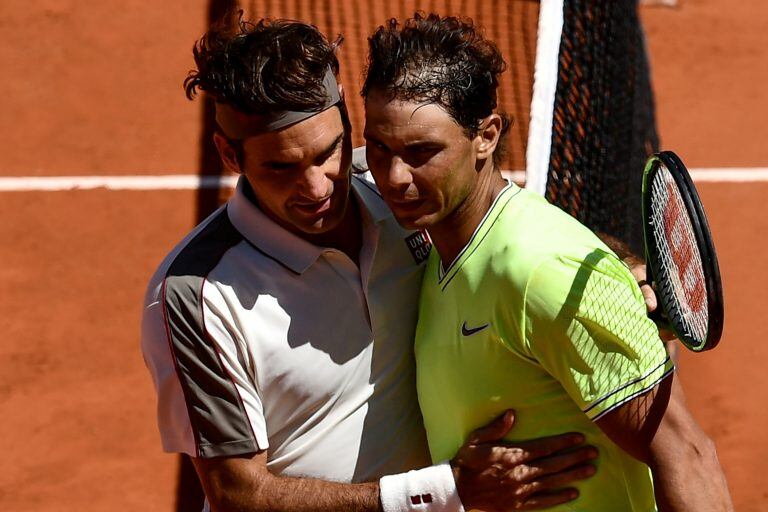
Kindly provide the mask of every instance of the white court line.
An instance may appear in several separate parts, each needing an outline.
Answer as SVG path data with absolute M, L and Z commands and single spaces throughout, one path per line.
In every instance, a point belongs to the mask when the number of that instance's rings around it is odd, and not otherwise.
M 112 190 L 190 190 L 234 187 L 238 176 L 160 175 L 137 175 L 135 176 L 70 176 L 48 177 L 0 177 L 0 192 L 58 191 L 103 189 Z M 768 168 L 703 168 L 701 169 L 690 169 L 690 173 L 695 182 L 714 182 L 733 183 L 764 182 L 768 181 Z M 521 171 L 507 171 L 508 175 L 515 181 L 520 183 L 525 181 L 525 173 Z
M 0 177 L 0 191 L 56 191 L 106 189 L 111 190 L 189 190 L 219 188 L 234 186 L 237 176 L 162 175 L 136 176 L 71 176 L 49 177 Z
M 690 169 L 689 171 L 694 182 L 728 182 L 735 183 L 768 181 L 768 168 L 707 168 L 705 169 Z

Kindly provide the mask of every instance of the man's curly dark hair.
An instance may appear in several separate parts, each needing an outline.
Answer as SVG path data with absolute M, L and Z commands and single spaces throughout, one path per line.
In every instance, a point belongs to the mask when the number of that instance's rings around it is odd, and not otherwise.
M 187 97 L 192 99 L 199 89 L 210 94 L 218 101 L 229 104 L 244 114 L 265 114 L 285 110 L 303 111 L 322 110 L 328 97 L 321 82 L 329 66 L 338 75 L 339 67 L 336 51 L 341 42 L 341 37 L 332 43 L 313 25 L 293 20 L 277 19 L 262 19 L 255 23 L 243 20 L 241 11 L 235 15 L 230 15 L 214 26 L 194 45 L 193 52 L 197 69 L 190 72 L 184 82 Z
M 373 89 L 382 91 L 392 99 L 440 104 L 471 138 L 477 133 L 482 119 L 493 113 L 497 106 L 498 77 L 505 70 L 506 65 L 497 46 L 485 38 L 471 20 L 433 14 L 426 15 L 418 12 L 412 18 L 405 20 L 402 25 L 394 18 L 378 28 L 369 39 L 369 54 L 362 95 L 366 99 Z M 510 118 L 501 113 L 502 129 L 499 146 L 494 154 L 494 162 L 497 167 L 503 157 L 503 141 L 511 123 Z

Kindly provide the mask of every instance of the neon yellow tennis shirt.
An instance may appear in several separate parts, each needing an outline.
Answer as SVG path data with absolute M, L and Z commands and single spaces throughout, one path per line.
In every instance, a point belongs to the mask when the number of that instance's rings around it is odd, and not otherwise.
M 581 491 L 578 500 L 552 509 L 558 511 L 620 512 L 656 510 L 650 470 L 609 440 L 593 421 L 652 387 L 674 370 L 654 323 L 647 318 L 642 294 L 627 267 L 587 228 L 534 193 L 510 184 L 501 192 L 469 242 L 450 267 L 443 272 L 437 251 L 432 251 L 425 272 L 415 346 L 419 399 L 425 422 L 431 455 L 435 462 L 452 458 L 472 430 L 484 425 L 510 407 L 516 410 L 516 422 L 509 439 L 523 440 L 578 430 L 600 451 L 597 475 L 575 485 Z

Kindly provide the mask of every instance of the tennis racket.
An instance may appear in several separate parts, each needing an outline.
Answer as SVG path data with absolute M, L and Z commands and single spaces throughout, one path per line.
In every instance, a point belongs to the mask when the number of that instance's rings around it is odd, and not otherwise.
M 648 273 L 647 280 L 656 291 L 659 304 L 657 322 L 667 325 L 687 348 L 697 352 L 715 348 L 722 334 L 724 313 L 721 281 L 718 263 L 706 217 L 697 192 L 685 166 L 673 152 L 666 151 L 651 156 L 645 167 L 642 186 L 644 239 Z

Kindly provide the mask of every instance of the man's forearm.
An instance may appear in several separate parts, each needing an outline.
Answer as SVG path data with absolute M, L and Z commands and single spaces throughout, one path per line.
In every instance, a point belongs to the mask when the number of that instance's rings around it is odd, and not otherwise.
M 576 491 L 569 485 L 594 475 L 595 469 L 591 463 L 597 454 L 593 446 L 583 446 L 584 436 L 569 433 L 526 441 L 508 442 L 503 440 L 512 428 L 514 421 L 513 411 L 507 411 L 491 423 L 471 433 L 452 464 L 443 463 L 420 469 L 383 477 L 378 483 L 346 484 L 312 479 L 275 476 L 267 470 L 267 452 L 238 456 L 208 458 L 191 458 L 214 512 L 287 511 L 336 511 L 367 512 L 411 510 L 411 506 L 428 505 L 430 510 L 445 512 L 463 510 L 462 499 L 467 498 L 468 509 L 481 502 L 483 511 L 540 510 L 571 501 L 577 497 Z
M 247 493 L 228 495 L 222 504 L 221 511 L 239 511 L 310 512 L 340 511 L 361 512 L 380 512 L 378 483 L 348 484 L 311 479 L 282 477 L 273 476 L 264 480 L 255 494 L 247 495 Z M 215 507 L 213 512 L 220 512 Z
M 357 484 L 339 483 L 307 478 L 297 478 L 272 475 L 266 468 L 264 455 L 258 455 L 253 458 L 192 459 L 213 512 L 260 512 L 264 511 L 283 512 L 310 512 L 342 511 L 359 512 L 380 512 L 379 487 L 377 482 Z
M 682 511 L 713 512 L 725 512 L 732 511 L 733 507 L 727 486 L 726 480 L 717 456 L 714 444 L 699 427 L 685 408 L 681 389 L 676 382 L 667 411 L 651 444 L 649 464 L 652 470 L 657 501 L 660 512 Z
M 725 478 L 717 457 L 714 445 L 698 425 L 686 408 L 680 383 L 672 375 L 663 380 L 657 387 L 625 404 L 598 420 L 598 426 L 617 444 L 629 454 L 650 466 L 653 476 L 656 498 L 660 512 L 728 512 L 733 510 Z

